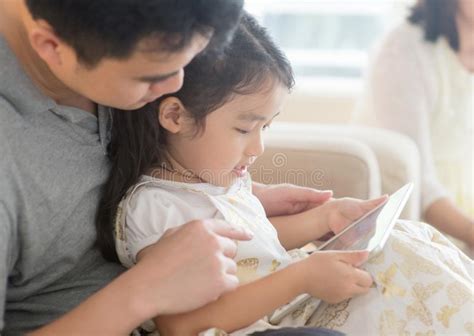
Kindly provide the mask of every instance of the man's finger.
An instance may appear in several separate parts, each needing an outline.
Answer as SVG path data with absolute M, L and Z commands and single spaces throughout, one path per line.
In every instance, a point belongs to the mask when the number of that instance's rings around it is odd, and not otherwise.
M 231 258 L 229 258 L 225 257 L 224 262 L 224 268 L 226 273 L 232 275 L 236 275 L 237 273 L 237 265 L 235 261 Z
M 246 241 L 252 239 L 254 235 L 253 232 L 246 228 L 245 227 L 233 225 L 223 220 L 217 220 L 213 219 L 208 221 L 208 228 L 218 235 L 224 237 L 231 239 L 238 240 L 242 240 Z
M 220 236 L 217 236 L 221 250 L 224 255 L 225 256 L 232 259 L 236 256 L 237 252 L 237 246 L 236 242 L 228 238 Z
M 327 201 L 331 198 L 333 194 L 332 190 L 324 190 L 322 191 L 310 188 L 304 187 L 297 187 L 295 186 L 290 189 L 291 193 L 291 197 L 296 201 L 303 201 L 313 203 L 323 203 Z
M 227 274 L 224 279 L 224 292 L 228 291 L 233 290 L 238 287 L 239 283 L 237 276 L 229 274 Z

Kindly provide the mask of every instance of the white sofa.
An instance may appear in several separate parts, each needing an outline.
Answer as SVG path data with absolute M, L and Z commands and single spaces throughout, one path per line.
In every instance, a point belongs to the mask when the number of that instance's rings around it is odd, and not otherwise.
M 329 125 L 275 122 L 267 132 L 265 142 L 265 152 L 252 167 L 251 173 L 254 180 L 265 183 L 292 183 L 322 189 L 332 189 L 336 198 L 347 196 L 365 199 L 375 197 L 385 193 L 389 194 L 409 181 L 413 181 L 415 185 L 414 191 L 401 216 L 406 219 L 420 219 L 419 162 L 416 145 L 408 138 L 400 134 L 385 130 L 353 125 Z

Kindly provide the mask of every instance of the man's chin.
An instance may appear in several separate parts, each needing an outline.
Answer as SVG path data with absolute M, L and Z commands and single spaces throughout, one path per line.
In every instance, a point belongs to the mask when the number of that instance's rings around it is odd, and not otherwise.
M 114 108 L 122 110 L 129 111 L 136 110 L 141 108 L 147 104 L 147 102 L 141 101 L 130 105 L 122 106 L 111 106 Z

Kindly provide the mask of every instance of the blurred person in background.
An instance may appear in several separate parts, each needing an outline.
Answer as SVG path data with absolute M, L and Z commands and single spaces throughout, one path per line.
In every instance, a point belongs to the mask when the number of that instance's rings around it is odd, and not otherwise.
M 366 94 L 356 110 L 356 121 L 397 131 L 410 137 L 418 145 L 421 167 L 421 206 L 423 219 L 435 227 L 464 242 L 472 255 L 474 245 L 473 162 L 473 142 L 474 54 L 474 2 L 470 0 L 418 0 L 405 21 L 389 32 L 381 42 L 372 59 L 367 78 Z

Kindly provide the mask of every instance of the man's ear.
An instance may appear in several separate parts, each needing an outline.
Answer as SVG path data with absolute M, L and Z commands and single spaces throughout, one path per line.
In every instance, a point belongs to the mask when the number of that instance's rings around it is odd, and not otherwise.
M 46 21 L 42 20 L 37 20 L 32 28 L 29 33 L 29 37 L 32 48 L 36 51 L 40 58 L 50 66 L 54 67 L 61 66 L 63 62 L 63 57 L 62 52 L 65 45 L 61 40 L 56 34 L 53 29 Z
M 183 130 L 187 112 L 182 103 L 177 97 L 170 97 L 166 98 L 160 103 L 158 111 L 158 119 L 162 127 L 174 134 L 175 134 Z

